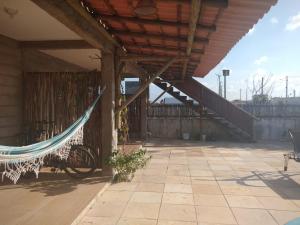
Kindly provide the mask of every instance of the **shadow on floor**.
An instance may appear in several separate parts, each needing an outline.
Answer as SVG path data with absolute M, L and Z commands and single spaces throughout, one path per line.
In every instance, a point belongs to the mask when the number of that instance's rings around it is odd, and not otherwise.
M 39 192 L 44 194 L 44 196 L 54 196 L 63 194 L 74 191 L 79 185 L 94 185 L 100 183 L 104 183 L 109 181 L 111 177 L 101 177 L 101 171 L 95 173 L 90 177 L 83 179 L 75 179 L 70 177 L 66 174 L 62 172 L 60 173 L 40 172 L 37 180 L 34 176 L 30 176 L 30 178 L 26 178 L 22 177 L 20 179 L 16 185 L 13 184 L 12 181 L 7 178 L 5 178 L 3 182 L 0 182 L 0 191 L 4 190 L 13 189 L 17 189 L 21 188 L 23 189 L 27 189 L 31 192 Z

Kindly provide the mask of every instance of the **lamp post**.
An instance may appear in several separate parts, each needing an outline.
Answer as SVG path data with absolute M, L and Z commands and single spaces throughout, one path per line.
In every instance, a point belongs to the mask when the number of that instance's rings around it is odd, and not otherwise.
M 226 100 L 226 90 L 227 92 L 226 87 L 226 77 L 229 76 L 230 72 L 230 70 L 226 69 L 223 70 L 224 82 L 224 97 Z

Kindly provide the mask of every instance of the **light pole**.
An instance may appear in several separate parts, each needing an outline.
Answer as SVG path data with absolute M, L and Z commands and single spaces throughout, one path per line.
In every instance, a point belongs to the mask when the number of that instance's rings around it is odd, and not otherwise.
M 226 77 L 229 76 L 230 70 L 226 69 L 223 70 L 224 82 L 224 97 L 226 100 L 226 90 L 227 92 L 226 87 Z

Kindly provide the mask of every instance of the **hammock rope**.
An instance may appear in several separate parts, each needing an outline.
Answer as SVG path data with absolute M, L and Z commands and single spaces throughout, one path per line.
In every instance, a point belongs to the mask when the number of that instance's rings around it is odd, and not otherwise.
M 96 105 L 104 91 L 105 87 L 100 91 L 99 87 L 99 91 L 98 96 L 81 117 L 77 120 L 63 132 L 47 140 L 33 144 L 25 146 L 6 146 L 0 145 L 0 165 L 4 165 L 4 170 L 2 173 L 2 182 L 5 176 L 11 180 L 16 184 L 21 175 L 29 171 L 35 172 L 37 178 L 41 166 L 43 165 L 45 156 L 51 155 L 55 155 L 60 157 L 60 159 L 67 159 L 72 145 L 83 145 L 83 128 L 86 123 L 89 119 Z

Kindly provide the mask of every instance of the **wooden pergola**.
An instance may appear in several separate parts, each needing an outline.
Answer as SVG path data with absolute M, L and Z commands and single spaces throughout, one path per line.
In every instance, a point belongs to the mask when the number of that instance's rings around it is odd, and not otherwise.
M 171 83 L 182 82 L 193 76 L 203 77 L 220 62 L 235 44 L 268 10 L 277 0 L 156 0 L 156 11 L 153 15 L 145 16 L 139 16 L 134 12 L 138 1 L 134 0 L 56 0 L 52 1 L 44 0 L 31 0 L 46 12 L 83 38 L 84 40 L 23 41 L 21 45 L 26 48 L 47 49 L 66 49 L 95 48 L 101 50 L 101 82 L 106 88 L 102 101 L 102 136 L 103 160 L 107 157 L 116 146 L 116 124 L 115 115 L 142 93 L 158 76 Z M 129 74 L 143 78 L 143 84 L 137 92 L 123 105 L 118 105 L 118 97 L 120 93 L 119 86 L 121 78 Z M 141 114 L 146 115 L 146 103 L 142 105 L 144 112 Z M 144 133 L 146 128 L 144 123 L 143 127 Z M 112 172 L 107 167 L 107 173 Z

